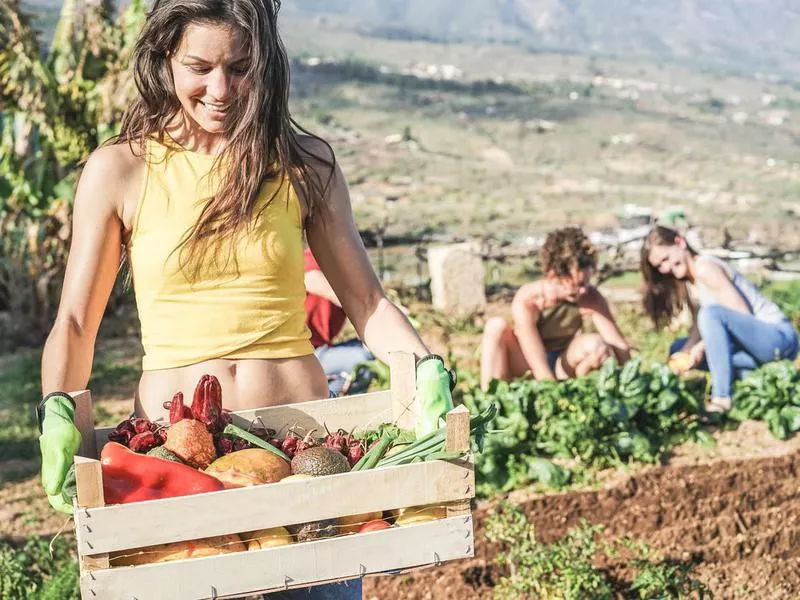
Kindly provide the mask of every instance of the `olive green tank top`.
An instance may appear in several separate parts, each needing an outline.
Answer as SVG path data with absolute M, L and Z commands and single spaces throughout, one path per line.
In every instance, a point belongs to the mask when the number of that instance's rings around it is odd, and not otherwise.
M 541 310 L 537 323 L 538 330 L 546 351 L 551 352 L 562 352 L 566 350 L 572 340 L 581 329 L 583 320 L 578 305 L 572 302 L 564 302 Z

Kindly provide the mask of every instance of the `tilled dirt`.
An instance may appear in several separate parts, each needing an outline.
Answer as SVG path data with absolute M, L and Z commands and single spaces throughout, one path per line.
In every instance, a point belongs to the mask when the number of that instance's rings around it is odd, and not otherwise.
M 678 559 L 697 557 L 702 561 L 695 571 L 718 598 L 771 600 L 800 598 L 800 483 L 797 478 L 800 467 L 800 451 L 789 455 L 756 459 L 716 461 L 710 464 L 652 468 L 604 490 L 533 496 L 518 502 L 535 526 L 538 540 L 551 543 L 582 520 L 604 525 L 607 536 L 627 536 L 643 541 L 667 557 Z M 493 587 L 503 574 L 503 569 L 492 563 L 496 548 L 484 540 L 484 522 L 496 505 L 482 502 L 475 512 L 476 558 L 396 577 L 371 578 L 365 584 L 364 599 L 433 600 L 490 598 Z

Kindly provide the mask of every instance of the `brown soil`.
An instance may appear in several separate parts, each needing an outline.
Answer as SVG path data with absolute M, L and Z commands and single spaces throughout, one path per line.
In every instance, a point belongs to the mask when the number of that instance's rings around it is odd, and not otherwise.
M 678 559 L 698 558 L 702 561 L 696 572 L 719 598 L 787 599 L 800 597 L 800 488 L 796 480 L 800 464 L 800 451 L 788 455 L 746 460 L 719 460 L 703 465 L 671 466 L 649 469 L 603 490 L 532 496 L 526 499 L 517 494 L 515 498 L 535 526 L 538 539 L 543 542 L 553 541 L 584 519 L 603 525 L 608 536 L 628 536 L 645 542 L 667 557 Z M 495 503 L 479 503 L 475 515 L 476 556 L 473 560 L 456 562 L 398 577 L 372 578 L 365 583 L 365 599 L 431 600 L 448 599 L 470 600 L 491 597 L 492 589 L 504 572 L 491 561 L 498 549 L 484 540 L 484 522 L 495 507 Z

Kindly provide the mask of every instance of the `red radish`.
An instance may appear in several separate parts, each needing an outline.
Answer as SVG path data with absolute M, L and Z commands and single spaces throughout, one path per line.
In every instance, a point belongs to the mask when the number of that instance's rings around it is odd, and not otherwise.
M 363 533 L 375 531 L 378 531 L 392 527 L 388 522 L 384 520 L 376 519 L 377 520 L 372 520 L 365 523 L 359 528 L 358 532 Z
M 363 448 L 359 442 L 358 444 L 352 445 L 348 448 L 346 455 L 348 459 L 348 462 L 352 468 L 364 455 Z

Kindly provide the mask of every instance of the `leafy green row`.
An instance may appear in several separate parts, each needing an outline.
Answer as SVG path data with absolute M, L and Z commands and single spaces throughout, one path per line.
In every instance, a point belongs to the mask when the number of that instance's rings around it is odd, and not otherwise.
M 463 401 L 473 412 L 480 411 L 489 403 L 498 403 L 498 414 L 491 426 L 494 435 L 487 436 L 483 453 L 478 458 L 477 468 L 484 492 L 495 490 L 507 491 L 537 480 L 553 487 L 561 487 L 569 481 L 570 472 L 549 462 L 551 458 L 566 459 L 572 470 L 607 467 L 633 461 L 657 464 L 668 449 L 677 443 L 689 440 L 703 442 L 712 439 L 699 425 L 700 394 L 692 392 L 683 381 L 662 364 L 644 370 L 638 357 L 619 369 L 613 361 L 608 361 L 600 371 L 585 378 L 562 381 L 539 381 L 524 379 L 508 382 L 495 381 L 485 393 L 474 387 L 464 392 Z
M 734 409 L 728 414 L 732 420 L 739 421 L 750 419 L 762 420 L 766 422 L 772 434 L 779 439 L 785 439 L 790 435 L 800 430 L 800 371 L 789 361 L 767 363 L 736 384 L 733 397 Z

